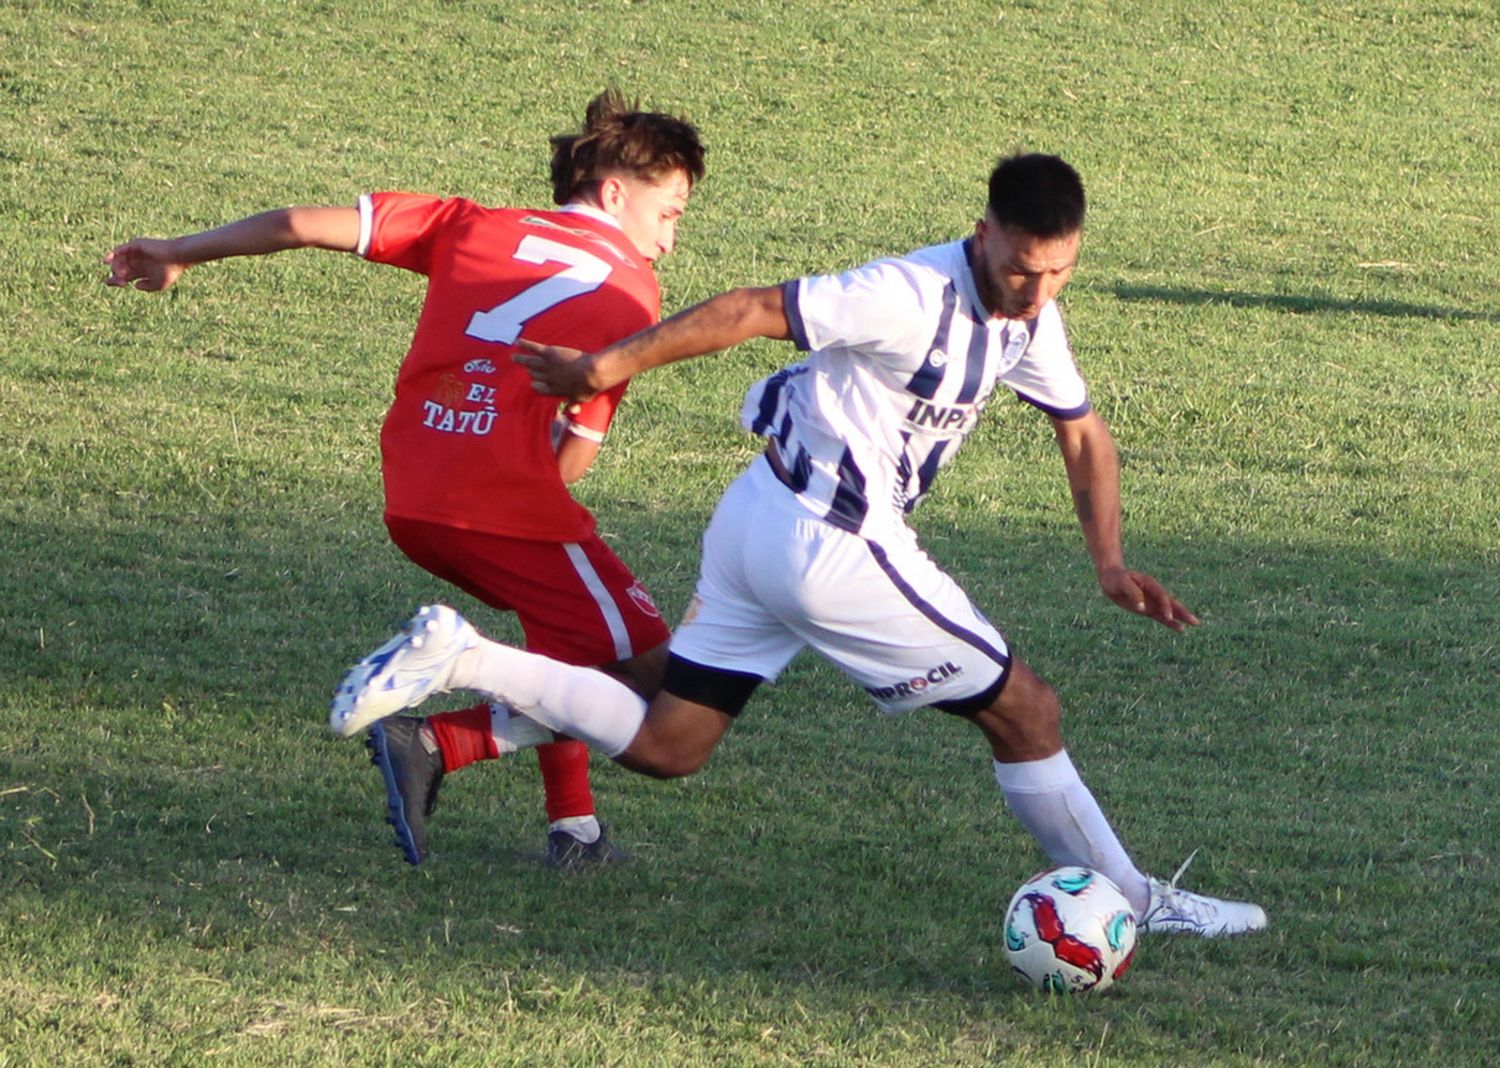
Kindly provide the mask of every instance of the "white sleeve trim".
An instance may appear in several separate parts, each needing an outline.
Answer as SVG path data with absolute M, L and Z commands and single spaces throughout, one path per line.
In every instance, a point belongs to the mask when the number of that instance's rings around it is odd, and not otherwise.
M 569 420 L 566 427 L 567 431 L 586 440 L 596 443 L 602 443 L 605 439 L 606 433 L 577 424 Z
M 373 226 L 373 200 L 369 194 L 361 194 L 358 198 L 357 204 L 360 223 L 358 240 L 355 252 L 361 257 L 367 257 Z

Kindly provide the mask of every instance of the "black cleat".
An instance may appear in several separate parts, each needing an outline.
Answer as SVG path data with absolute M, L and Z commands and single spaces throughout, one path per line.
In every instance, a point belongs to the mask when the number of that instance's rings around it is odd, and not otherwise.
M 544 861 L 546 865 L 560 871 L 573 872 L 587 867 L 618 863 L 626 859 L 625 853 L 609 840 L 606 829 L 601 825 L 599 838 L 591 843 L 584 843 L 564 830 L 549 831 Z
M 434 810 L 440 785 L 444 774 L 441 754 L 428 748 L 420 736 L 423 718 L 393 716 L 377 722 L 370 727 L 365 744 L 372 754 L 372 761 L 381 771 L 387 794 L 389 812 L 386 819 L 396 829 L 397 841 L 410 865 L 419 865 L 428 856 L 424 821 Z

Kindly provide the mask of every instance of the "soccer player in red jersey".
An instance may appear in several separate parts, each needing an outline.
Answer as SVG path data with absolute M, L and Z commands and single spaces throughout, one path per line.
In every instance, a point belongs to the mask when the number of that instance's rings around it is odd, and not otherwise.
M 656 322 L 661 302 L 652 262 L 671 251 L 693 184 L 704 175 L 704 150 L 694 126 L 668 114 L 636 110 L 610 89 L 589 103 L 582 132 L 552 138 L 551 178 L 558 210 L 490 209 L 465 199 L 396 193 L 362 196 L 355 207 L 287 207 L 177 239 L 134 238 L 108 253 L 108 285 L 168 289 L 191 264 L 310 246 L 352 253 L 428 276 L 426 299 L 381 434 L 386 524 L 393 541 L 413 562 L 493 607 L 518 614 L 529 649 L 575 665 L 603 667 L 646 695 L 658 687 L 670 634 L 646 590 L 597 535 L 594 518 L 566 489 L 595 459 L 625 386 L 567 410 L 531 389 L 527 373 L 510 360 L 517 336 L 592 352 Z M 369 745 L 386 783 L 390 817 L 407 860 L 418 865 L 427 855 L 425 824 L 444 773 L 499 755 L 496 739 L 536 728 L 499 705 L 487 704 L 417 720 L 372 722 L 337 704 L 330 726 L 343 737 L 370 727 Z M 549 822 L 547 862 L 564 869 L 619 856 L 596 818 L 582 742 L 544 739 L 538 750 Z

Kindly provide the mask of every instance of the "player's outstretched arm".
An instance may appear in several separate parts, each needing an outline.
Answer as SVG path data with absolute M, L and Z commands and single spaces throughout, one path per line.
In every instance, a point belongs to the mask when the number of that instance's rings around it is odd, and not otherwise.
M 189 266 L 234 256 L 267 254 L 296 248 L 313 247 L 352 252 L 357 248 L 360 228 L 358 209 L 351 207 L 292 207 L 260 213 L 214 229 L 172 239 L 134 238 L 116 247 L 103 258 L 110 270 L 104 284 L 154 291 L 170 288 Z
M 1103 593 L 1124 609 L 1148 617 L 1178 632 L 1200 620 L 1152 576 L 1125 567 L 1122 543 L 1118 454 L 1113 438 L 1102 418 L 1093 411 L 1078 419 L 1052 419 L 1059 448 L 1063 457 L 1077 515 Z
M 694 306 L 650 328 L 590 355 L 558 346 L 539 345 L 522 338 L 512 359 L 527 368 L 534 388 L 540 393 L 584 401 L 625 380 L 651 368 L 723 350 L 755 337 L 789 340 L 792 336 L 780 286 L 731 290 Z

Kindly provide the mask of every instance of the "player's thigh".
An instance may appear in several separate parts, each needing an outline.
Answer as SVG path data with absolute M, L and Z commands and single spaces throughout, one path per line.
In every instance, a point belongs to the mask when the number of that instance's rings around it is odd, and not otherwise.
M 693 601 L 673 636 L 671 646 L 673 655 L 704 667 L 774 679 L 803 647 L 803 641 L 757 598 L 754 569 L 761 565 L 756 554 L 757 546 L 782 543 L 790 536 L 784 521 L 757 492 L 747 473 L 730 486 L 720 501 L 703 537 L 699 576 Z M 777 493 L 786 491 L 777 484 Z
M 634 664 L 628 673 L 640 675 L 643 682 L 649 673 L 651 656 L 657 656 L 655 668 L 658 673 L 671 632 L 646 588 L 603 540 L 596 536 L 581 542 L 554 546 L 544 543 L 527 568 L 528 597 L 515 607 L 526 635 L 528 649 L 571 663 L 594 665 L 622 665 L 646 657 L 645 662 Z
M 614 552 L 597 535 L 579 543 L 558 543 L 506 537 L 416 521 L 387 518 L 393 540 L 416 564 L 464 590 L 488 606 L 518 614 L 528 649 L 568 663 L 588 666 L 611 665 L 633 660 L 664 644 L 671 635 L 650 595 Z
M 760 597 L 804 641 L 850 676 L 888 713 L 934 705 L 963 714 L 985 707 L 1001 691 L 1011 658 L 1005 638 L 974 605 L 959 585 L 918 548 L 913 538 L 880 544 L 816 521 L 801 536 L 802 568 L 758 566 Z
M 664 642 L 638 655 L 623 661 L 601 665 L 599 669 L 618 679 L 645 699 L 650 700 L 661 688 L 663 674 L 668 660 L 669 642 Z
M 385 522 L 391 540 L 411 562 L 429 573 L 467 592 L 492 608 L 511 612 L 511 606 L 492 584 L 478 581 L 501 551 L 481 545 L 475 533 L 446 525 L 402 517 L 386 515 Z

